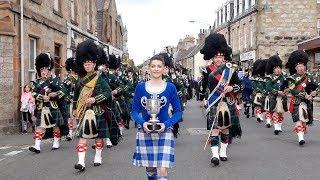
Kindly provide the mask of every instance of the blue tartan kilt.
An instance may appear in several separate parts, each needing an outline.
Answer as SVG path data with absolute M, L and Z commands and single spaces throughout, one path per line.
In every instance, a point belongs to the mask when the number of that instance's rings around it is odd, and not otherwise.
M 55 109 L 51 107 L 50 108 L 50 112 L 53 118 L 54 119 L 57 126 L 61 126 L 65 124 L 65 120 L 64 120 L 62 115 L 59 109 L 57 109 L 59 108 Z M 42 109 L 38 109 L 37 111 L 36 122 L 36 126 L 40 126 L 41 122 L 41 117 Z
M 167 128 L 164 132 L 159 134 L 157 133 L 151 133 L 147 134 L 141 129 L 138 130 L 136 137 L 136 150 L 133 156 L 133 165 L 137 166 L 150 167 L 159 167 L 172 168 L 174 165 L 174 138 L 173 133 L 171 128 Z

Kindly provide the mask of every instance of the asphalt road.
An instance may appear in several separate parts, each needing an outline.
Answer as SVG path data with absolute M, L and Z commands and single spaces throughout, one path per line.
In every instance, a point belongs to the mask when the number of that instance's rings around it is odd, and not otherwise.
M 235 139 L 229 147 L 227 152 L 228 158 L 228 162 L 221 162 L 219 167 L 212 167 L 210 164 L 211 154 L 209 145 L 205 151 L 203 149 L 208 133 L 205 129 L 206 122 L 204 118 L 203 111 L 198 107 L 198 103 L 193 100 L 188 103 L 184 113 L 184 122 L 181 123 L 181 128 L 179 136 L 175 143 L 175 167 L 169 170 L 170 179 L 175 180 L 261 180 L 284 180 L 288 179 L 293 180 L 315 180 L 320 178 L 320 173 L 319 169 L 320 161 L 320 133 L 319 128 L 320 112 L 320 108 L 315 108 L 315 125 L 308 128 L 308 132 L 305 136 L 306 143 L 304 147 L 299 147 L 298 143 L 297 136 L 293 130 L 294 125 L 289 114 L 285 114 L 285 121 L 283 127 L 283 132 L 277 136 L 273 134 L 273 127 L 269 129 L 265 128 L 264 123 L 258 123 L 255 118 L 248 118 L 241 116 L 241 123 L 243 131 L 243 135 L 241 139 Z M 28 151 L 28 146 L 33 145 L 32 134 L 20 135 L 0 136 L 0 180 L 67 180 L 71 179 L 84 180 L 88 179 L 127 180 L 137 180 L 146 179 L 144 168 L 134 167 L 131 163 L 132 156 L 135 146 L 135 136 L 136 130 L 131 123 L 131 129 L 125 131 L 123 139 L 118 146 L 110 148 L 105 148 L 103 152 L 103 164 L 99 167 L 93 167 L 94 150 L 88 148 L 86 159 L 86 171 L 81 173 L 77 172 L 73 167 L 77 160 L 77 155 L 75 151 L 76 139 L 70 142 L 62 141 L 60 150 L 51 151 L 51 141 L 46 141 L 42 143 L 42 150 L 40 154 L 34 154 Z M 93 142 L 91 140 L 87 146 L 90 147 Z

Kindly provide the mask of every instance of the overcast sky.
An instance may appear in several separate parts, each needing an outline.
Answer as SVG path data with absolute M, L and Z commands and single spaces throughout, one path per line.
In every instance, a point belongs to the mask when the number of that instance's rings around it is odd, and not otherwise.
M 126 25 L 128 32 L 128 46 L 130 58 L 133 59 L 136 65 L 140 64 L 149 57 L 153 56 L 153 51 L 159 53 L 167 45 L 176 46 L 180 39 L 182 39 L 187 35 L 194 35 L 195 38 L 200 31 L 200 28 L 204 29 L 209 27 L 205 24 L 213 25 L 215 16 L 214 15 L 215 10 L 228 0 L 198 0 L 194 1 L 178 0 L 116 0 L 117 11 L 122 17 L 124 25 Z M 190 20 L 198 21 L 203 23 L 189 23 Z

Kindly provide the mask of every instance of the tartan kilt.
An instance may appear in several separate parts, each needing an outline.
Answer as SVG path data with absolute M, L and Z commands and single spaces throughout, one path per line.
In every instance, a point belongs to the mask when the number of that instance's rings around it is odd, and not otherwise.
M 241 137 L 242 132 L 239 119 L 238 113 L 236 109 L 235 104 L 231 105 L 227 103 L 228 105 L 229 110 L 231 115 L 231 126 L 227 129 L 229 129 L 229 133 L 231 136 L 232 137 Z M 216 105 L 211 106 L 209 113 L 207 115 L 207 130 L 210 130 L 214 119 L 216 114 L 218 104 L 214 104 Z M 218 121 L 215 121 L 214 123 L 213 129 L 218 129 L 217 124 Z M 222 100 L 225 101 L 225 100 L 226 99 Z
M 120 110 L 119 109 L 116 103 L 113 101 L 111 104 L 111 110 L 112 118 L 113 118 L 117 121 L 115 122 L 120 122 L 121 120 Z
M 308 117 L 309 121 L 307 123 L 308 125 L 313 124 L 313 102 L 310 103 L 310 102 L 303 101 L 307 104 Z M 295 122 L 299 121 L 299 104 L 294 104 L 293 113 L 292 111 L 292 116 L 293 122 Z
M 100 114 L 102 115 L 95 115 L 96 119 L 97 126 L 97 130 L 98 136 L 94 138 L 91 139 L 100 138 L 108 138 L 109 136 L 108 124 L 105 118 L 104 114 Z M 79 130 L 79 137 L 82 138 L 83 138 L 82 134 L 82 130 L 83 129 Z
M 276 108 L 275 110 L 276 104 L 276 100 L 277 96 L 269 96 L 270 104 L 270 112 L 272 113 L 276 112 Z M 288 111 L 287 101 L 287 97 L 282 97 L 283 103 L 283 108 L 285 112 Z
M 122 114 L 121 112 L 121 116 L 130 116 L 129 108 L 126 100 L 121 98 L 118 99 L 118 100 L 121 110 Z
M 55 109 L 51 107 L 49 107 L 51 115 L 52 115 L 53 119 L 54 119 L 57 126 L 61 126 L 65 124 L 65 121 L 61 113 L 59 108 Z M 37 111 L 36 122 L 36 126 L 40 126 L 41 122 L 41 117 L 42 109 L 38 109 Z
M 147 134 L 141 129 L 138 130 L 136 137 L 136 149 L 133 156 L 133 165 L 137 166 L 150 167 L 161 167 L 172 168 L 174 165 L 174 138 L 173 133 L 171 128 L 167 128 L 163 133 L 151 133 Z

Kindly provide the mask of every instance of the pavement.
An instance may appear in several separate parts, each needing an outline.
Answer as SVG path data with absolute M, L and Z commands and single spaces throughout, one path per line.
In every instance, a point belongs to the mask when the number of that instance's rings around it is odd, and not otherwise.
M 308 132 L 305 136 L 306 143 L 304 147 L 299 147 L 297 139 L 297 135 L 293 132 L 293 124 L 289 114 L 285 113 L 285 121 L 283 125 L 283 132 L 277 136 L 273 134 L 273 128 L 267 129 L 263 123 L 259 123 L 252 117 L 248 119 L 241 114 L 241 122 L 243 134 L 241 139 L 235 139 L 229 147 L 227 152 L 228 158 L 228 162 L 221 162 L 219 166 L 215 167 L 211 166 L 210 161 L 211 157 L 210 146 L 203 150 L 208 132 L 205 128 L 206 122 L 204 115 L 204 109 L 200 109 L 196 100 L 191 100 L 187 105 L 184 112 L 184 121 L 182 122 L 179 137 L 175 141 L 175 167 L 169 170 L 169 177 L 173 180 L 265 180 L 282 180 L 286 179 L 295 180 L 318 180 L 319 174 L 318 168 L 320 161 L 319 148 L 320 150 L 320 107 L 315 107 L 314 114 L 316 120 L 313 126 L 308 128 Z M 77 172 L 73 167 L 77 160 L 77 155 L 75 151 L 77 139 L 70 141 L 62 141 L 60 150 L 51 151 L 51 141 L 47 140 L 41 145 L 42 149 L 40 154 L 33 154 L 26 149 L 33 144 L 32 133 L 21 135 L 22 134 L 0 136 L 0 180 L 67 180 L 71 179 L 84 180 L 90 179 L 127 180 L 137 180 L 146 179 L 144 168 L 135 167 L 131 163 L 132 157 L 135 147 L 135 137 L 136 131 L 132 122 L 130 130 L 125 130 L 123 139 L 120 144 L 109 149 L 105 148 L 103 151 L 103 162 L 102 166 L 94 167 L 93 162 L 94 151 L 90 148 L 93 141 L 89 141 L 86 159 L 86 171 L 81 173 Z

